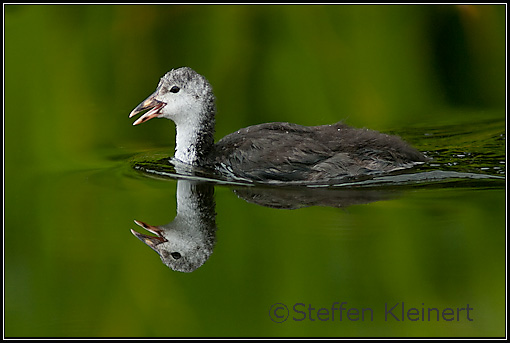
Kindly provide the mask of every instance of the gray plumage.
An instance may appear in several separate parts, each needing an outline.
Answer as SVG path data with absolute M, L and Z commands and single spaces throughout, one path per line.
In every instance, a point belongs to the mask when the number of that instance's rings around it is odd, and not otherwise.
M 221 139 L 215 146 L 214 153 L 209 155 L 211 164 L 228 166 L 240 177 L 257 180 L 302 181 L 300 180 L 316 181 L 383 172 L 409 167 L 418 162 L 424 162 L 426 157 L 397 137 L 365 129 L 355 129 L 342 123 L 309 127 L 288 123 L 268 123 L 253 126 L 240 130 Z

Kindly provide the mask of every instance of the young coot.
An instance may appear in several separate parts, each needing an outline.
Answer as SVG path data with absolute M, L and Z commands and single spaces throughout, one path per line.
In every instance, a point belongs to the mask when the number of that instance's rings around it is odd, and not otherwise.
M 411 167 L 428 159 L 423 154 L 407 144 L 397 136 L 386 135 L 372 130 L 352 128 L 340 122 L 332 125 L 306 126 L 283 122 L 266 123 L 245 128 L 226 136 L 214 144 L 215 116 L 215 98 L 210 84 L 204 77 L 187 66 L 169 71 L 161 78 L 156 91 L 130 113 L 129 118 L 145 110 L 149 110 L 135 121 L 133 125 L 142 123 L 152 118 L 165 118 L 173 120 L 176 125 L 176 145 L 174 158 L 182 163 L 214 169 L 217 172 L 231 176 L 257 181 L 268 182 L 276 181 L 287 182 L 297 181 L 314 183 L 385 172 Z

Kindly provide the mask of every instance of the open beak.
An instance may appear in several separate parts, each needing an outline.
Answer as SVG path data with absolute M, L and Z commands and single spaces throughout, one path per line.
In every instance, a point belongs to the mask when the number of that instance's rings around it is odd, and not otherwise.
M 153 118 L 157 117 L 161 114 L 160 110 L 166 105 L 166 103 L 159 101 L 155 99 L 156 93 L 154 93 L 141 103 L 130 113 L 129 118 L 130 118 L 141 112 L 145 110 L 150 110 L 143 115 L 134 122 L 133 125 L 137 125 L 146 121 Z
M 139 226 L 142 227 L 151 233 L 152 233 L 158 236 L 151 236 L 139 233 L 131 229 L 131 233 L 151 248 L 159 254 L 159 252 L 156 248 L 156 246 L 167 241 L 163 236 L 163 230 L 157 227 L 149 225 L 143 222 L 135 220 L 134 222 Z

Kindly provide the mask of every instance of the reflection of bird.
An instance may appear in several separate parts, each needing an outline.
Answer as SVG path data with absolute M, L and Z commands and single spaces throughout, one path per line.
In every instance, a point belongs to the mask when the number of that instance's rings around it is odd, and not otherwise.
M 341 123 L 329 125 L 307 127 L 289 123 L 269 123 L 251 126 L 228 135 L 214 145 L 215 103 L 212 88 L 206 79 L 188 67 L 172 70 L 162 77 L 155 92 L 131 112 L 130 117 L 148 109 L 146 113 L 134 122 L 134 126 L 155 117 L 169 118 L 176 123 L 176 146 L 175 159 L 190 165 L 212 167 L 220 173 L 260 181 L 299 181 L 320 182 L 344 177 L 386 172 L 409 167 L 426 160 L 425 156 L 405 143 L 400 138 L 365 129 L 355 129 Z
M 212 184 L 192 182 L 185 180 L 179 180 L 177 186 L 177 214 L 173 221 L 166 225 L 160 226 L 152 226 L 136 220 L 134 222 L 156 236 L 147 235 L 131 230 L 133 234 L 159 254 L 163 263 L 173 270 L 185 272 L 191 272 L 203 265 L 212 253 L 215 242 L 215 233 L 216 229 L 215 216 L 214 188 Z
M 248 202 L 267 207 L 282 209 L 295 209 L 313 206 L 325 206 L 341 208 L 346 208 L 350 206 L 361 204 L 366 204 L 383 200 L 387 200 L 398 197 L 398 193 L 394 190 L 366 188 L 361 187 L 352 189 L 346 188 L 320 187 L 322 188 L 296 187 L 236 187 L 233 192 L 240 198 Z

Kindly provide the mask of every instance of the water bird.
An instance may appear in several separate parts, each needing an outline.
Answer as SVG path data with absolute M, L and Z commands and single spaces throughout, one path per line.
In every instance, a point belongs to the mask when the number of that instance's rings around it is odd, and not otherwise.
M 216 106 L 212 87 L 205 77 L 188 67 L 181 67 L 167 72 L 160 80 L 155 92 L 137 106 L 130 114 L 130 118 L 146 110 L 132 125 L 137 125 L 153 118 L 169 118 L 176 124 L 176 144 L 174 158 L 177 162 L 192 166 L 205 167 L 223 175 L 259 182 L 284 182 L 325 183 L 343 178 L 379 174 L 412 167 L 417 164 L 427 161 L 427 157 L 398 137 L 367 129 L 353 128 L 341 122 L 329 125 L 306 126 L 285 122 L 264 123 L 247 127 L 230 134 L 215 143 L 214 138 Z

